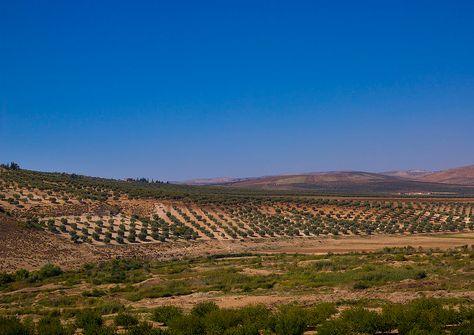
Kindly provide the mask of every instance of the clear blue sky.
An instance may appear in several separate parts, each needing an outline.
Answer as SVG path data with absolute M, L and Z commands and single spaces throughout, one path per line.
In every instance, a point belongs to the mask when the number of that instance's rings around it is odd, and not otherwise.
M 16 161 L 26 168 L 51 171 L 66 171 L 98 176 L 123 177 L 145 177 L 169 180 L 221 176 L 250 176 L 328 170 L 363 170 L 376 171 L 413 168 L 438 169 L 474 163 L 474 1 L 122 1 L 5 1 L 0 1 L 0 162 Z

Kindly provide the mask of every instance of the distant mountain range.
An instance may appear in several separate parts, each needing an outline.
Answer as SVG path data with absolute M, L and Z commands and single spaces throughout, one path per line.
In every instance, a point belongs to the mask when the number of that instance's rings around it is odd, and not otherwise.
M 203 178 L 195 179 L 183 182 L 182 183 L 182 184 L 199 186 L 200 184 L 201 186 L 208 185 L 219 185 L 236 182 L 248 180 L 250 178 L 238 178 L 222 177 L 220 178 Z
M 382 172 L 381 174 L 388 176 L 399 177 L 401 178 L 412 179 L 416 180 L 428 175 L 429 175 L 435 172 L 424 170 L 401 170 L 399 171 L 394 171 Z
M 474 186 L 474 165 L 450 169 L 431 173 L 421 177 L 418 180 L 426 182 L 433 182 L 451 184 L 465 185 L 469 185 Z
M 249 178 L 215 178 L 191 180 L 183 183 L 190 185 L 209 185 L 235 187 L 259 189 L 292 190 L 298 189 L 337 192 L 371 192 L 394 193 L 470 193 L 474 192 L 474 165 L 439 171 L 412 170 L 400 171 L 391 171 L 379 173 L 356 171 L 341 171 L 319 172 L 285 175 L 268 176 Z

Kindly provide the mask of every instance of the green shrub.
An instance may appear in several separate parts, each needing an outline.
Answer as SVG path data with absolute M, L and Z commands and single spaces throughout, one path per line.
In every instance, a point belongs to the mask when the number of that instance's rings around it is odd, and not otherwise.
M 392 332 L 396 330 L 400 335 L 429 334 L 442 334 L 446 333 L 447 325 L 454 326 L 460 324 L 462 320 L 467 318 L 461 316 L 460 313 L 452 309 L 445 309 L 439 301 L 428 299 L 421 299 L 405 305 L 385 305 L 381 314 L 359 307 L 354 308 L 344 311 L 339 318 L 326 321 L 318 328 L 318 335 L 353 334 L 375 334 Z M 454 329 L 463 329 L 460 326 Z
M 242 290 L 246 292 L 250 292 L 257 289 L 271 289 L 275 284 L 275 280 L 274 276 L 251 276 L 240 273 L 237 268 L 223 268 L 225 269 L 212 270 L 205 273 L 205 282 L 209 290 L 217 290 L 227 292 L 234 290 Z
M 121 312 L 115 316 L 114 321 L 116 326 L 128 327 L 133 326 L 138 324 L 139 322 L 137 318 L 130 314 Z
M 90 329 L 94 329 L 98 328 L 103 324 L 103 320 L 101 316 L 97 311 L 91 310 L 85 310 L 76 316 L 76 325 L 80 328 L 84 329 L 85 330 Z
M 15 279 L 13 275 L 9 274 L 10 273 L 1 272 L 0 275 L 0 286 L 8 284 L 12 282 L 14 282 Z
M 37 282 L 41 280 L 42 280 L 42 279 L 38 272 L 32 272 L 27 279 L 28 282 L 33 283 Z
M 38 273 L 41 279 L 58 276 L 62 274 L 63 272 L 61 268 L 57 266 L 50 263 L 49 263 L 45 265 L 38 271 Z
M 419 333 L 426 332 L 430 334 L 439 334 L 443 332 L 442 330 L 445 325 L 455 321 L 454 318 L 456 313 L 452 310 L 444 309 L 442 305 L 439 301 L 432 299 L 418 299 L 407 305 L 401 305 L 389 306 L 383 310 L 386 319 L 391 318 L 395 324 L 400 334 L 408 334 L 415 330 Z
M 306 310 L 307 320 L 310 325 L 316 325 L 320 324 L 328 319 L 328 318 L 337 313 L 337 309 L 334 303 L 321 303 L 319 304 Z
M 379 314 L 375 312 L 367 310 L 360 307 L 347 310 L 343 312 L 341 318 L 348 326 L 354 333 L 374 334 L 379 331 L 382 331 L 382 320 Z
M 89 291 L 84 291 L 82 292 L 82 296 L 87 297 L 100 297 L 105 295 L 106 294 L 105 291 L 94 288 L 93 290 Z
M 114 328 L 110 327 L 102 326 L 95 326 L 97 327 L 89 328 L 85 329 L 83 335 L 117 335 L 117 334 Z
M 172 281 L 167 281 L 160 285 L 158 285 L 147 287 L 131 292 L 127 295 L 127 299 L 132 301 L 136 301 L 140 300 L 144 298 L 153 298 L 174 296 L 191 294 L 193 291 L 190 285 L 189 281 L 183 280 L 170 280 Z
M 163 324 L 168 325 L 171 320 L 175 318 L 181 317 L 183 314 L 182 310 L 178 307 L 169 305 L 170 306 L 161 306 L 157 308 L 153 311 L 152 318 L 153 321 L 165 323 Z
M 200 318 L 203 320 L 206 335 L 214 335 L 223 334 L 226 329 L 232 328 L 241 325 L 241 321 L 238 314 L 237 310 L 224 309 L 220 310 L 215 310 L 211 311 Z
M 28 278 L 30 274 L 30 272 L 28 270 L 24 269 L 20 269 L 15 272 L 15 279 L 18 280 L 23 280 Z
M 427 277 L 427 273 L 424 271 L 420 271 L 415 274 L 415 279 L 423 279 Z
M 140 323 L 140 324 L 130 327 L 126 333 L 128 335 L 158 335 L 165 334 L 164 332 L 159 329 L 155 329 L 148 323 Z
M 278 312 L 275 317 L 275 321 L 274 330 L 277 335 L 298 335 L 302 334 L 306 328 L 307 324 L 307 317 L 306 312 L 303 308 L 296 306 L 290 305 L 282 306 Z
M 37 327 L 37 334 L 40 335 L 66 335 L 74 333 L 70 330 L 66 330 L 62 325 L 59 318 L 51 316 L 46 316 L 39 320 Z
M 190 314 L 184 316 L 172 319 L 169 323 L 169 329 L 171 334 L 176 335 L 205 335 L 205 330 L 203 320 L 199 317 L 195 315 Z
M 351 332 L 347 323 L 340 319 L 333 319 L 335 320 L 330 320 L 323 323 L 318 329 L 318 335 L 342 335 L 351 334 Z
M 202 302 L 197 304 L 192 308 L 191 313 L 193 315 L 200 317 L 202 317 L 210 313 L 219 309 L 219 307 L 213 302 Z
M 168 323 L 171 334 L 203 334 L 210 335 L 233 334 L 244 334 L 248 335 L 259 334 L 260 330 L 267 330 L 271 328 L 271 311 L 265 307 L 260 305 L 247 307 L 236 309 L 220 309 L 214 304 L 210 302 L 197 304 L 189 315 L 173 317 Z M 168 310 L 172 312 L 173 308 Z
M 234 327 L 228 329 L 223 332 L 223 335 L 259 335 L 260 333 L 258 328 L 256 325 L 248 324 L 244 324 L 246 325 L 241 325 Z
M 125 308 L 124 305 L 118 302 L 112 301 L 105 301 L 96 306 L 95 311 L 102 315 L 104 314 L 108 314 L 117 313 L 124 311 Z
M 366 289 L 370 287 L 367 283 L 361 282 L 357 282 L 353 285 L 353 289 L 358 290 L 362 290 Z
M 239 318 L 244 326 L 245 324 L 256 325 L 260 329 L 266 329 L 271 327 L 271 318 L 272 314 L 270 309 L 263 305 L 256 305 L 252 306 L 248 306 L 235 310 L 234 310 L 238 315 Z
M 34 333 L 32 330 L 27 327 L 19 320 L 15 317 L 8 317 L 0 316 L 0 334 L 5 335 L 33 335 Z

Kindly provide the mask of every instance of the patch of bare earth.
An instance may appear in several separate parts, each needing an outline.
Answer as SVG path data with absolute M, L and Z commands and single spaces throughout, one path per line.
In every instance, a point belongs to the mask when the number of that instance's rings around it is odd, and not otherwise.
M 474 233 L 466 233 L 450 237 L 445 235 L 442 239 L 435 235 L 404 235 L 400 236 L 380 235 L 357 237 L 328 238 L 314 239 L 310 238 L 306 239 L 296 239 L 290 242 L 283 242 L 278 245 L 263 249 L 269 253 L 296 253 L 319 254 L 325 254 L 329 252 L 337 253 L 360 252 L 367 252 L 380 250 L 386 247 L 400 247 L 411 246 L 416 248 L 420 247 L 428 249 L 433 248 L 445 249 L 474 244 Z
M 5 216 L 0 216 L 0 271 L 13 271 L 22 268 L 33 270 L 38 268 L 48 263 L 52 263 L 69 268 L 74 268 L 85 262 L 95 261 L 101 259 L 101 254 L 96 252 L 88 245 L 82 245 L 70 243 L 44 231 L 33 229 L 24 228 Z

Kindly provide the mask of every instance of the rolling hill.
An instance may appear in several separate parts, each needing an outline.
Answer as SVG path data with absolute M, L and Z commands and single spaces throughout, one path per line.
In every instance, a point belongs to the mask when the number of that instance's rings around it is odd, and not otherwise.
M 474 166 L 465 167 L 436 172 L 420 170 L 394 171 L 379 173 L 356 171 L 340 171 L 285 175 L 267 176 L 252 178 L 228 179 L 206 179 L 204 183 L 196 181 L 187 183 L 191 185 L 214 185 L 241 188 L 268 190 L 310 190 L 324 192 L 374 193 L 437 193 L 472 194 L 474 190 Z
M 383 175 L 408 179 L 418 180 L 424 177 L 433 173 L 432 171 L 420 170 L 398 170 L 396 171 L 392 171 L 384 172 L 380 173 Z
M 432 173 L 417 178 L 417 180 L 425 182 L 430 182 L 450 184 L 465 185 L 470 185 L 474 186 L 474 165 L 469 165 L 471 166 L 460 167 Z

